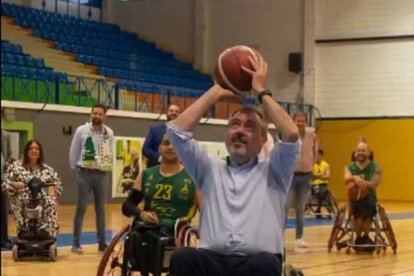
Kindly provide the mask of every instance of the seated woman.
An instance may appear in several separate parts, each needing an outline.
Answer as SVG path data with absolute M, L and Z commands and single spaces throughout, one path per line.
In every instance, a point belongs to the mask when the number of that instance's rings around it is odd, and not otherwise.
M 200 196 L 196 190 L 195 184 L 191 179 L 180 162 L 167 136 L 168 135 L 164 135 L 159 147 L 161 159 L 161 164 L 144 170 L 139 174 L 134 185 L 122 207 L 123 214 L 129 217 L 132 216 L 135 218 L 130 236 L 129 242 L 125 249 L 130 255 L 128 259 L 131 264 L 134 271 L 141 271 L 142 276 L 151 269 L 148 264 L 151 258 L 145 259 L 145 255 L 151 255 L 148 250 L 152 249 L 143 249 L 142 244 L 146 234 L 151 231 L 156 232 L 156 235 L 173 237 L 175 223 L 177 219 L 186 217 L 191 218 L 195 215 L 199 201 Z M 144 198 L 144 210 L 140 210 L 137 206 Z
M 38 198 L 38 202 L 42 207 L 43 213 L 40 219 L 36 221 L 35 227 L 38 239 L 56 238 L 58 233 L 59 227 L 57 208 L 57 198 L 62 192 L 62 183 L 55 170 L 44 163 L 44 157 L 41 144 L 38 141 L 32 140 L 25 145 L 23 160 L 13 162 L 5 173 L 2 185 L 3 191 L 9 196 L 11 207 L 15 218 L 16 232 L 19 237 L 24 237 L 32 234 L 33 230 L 29 224 L 30 219 L 26 214 L 25 208 L 33 205 L 33 195 L 29 184 L 34 180 L 49 184 L 48 188 L 41 189 Z

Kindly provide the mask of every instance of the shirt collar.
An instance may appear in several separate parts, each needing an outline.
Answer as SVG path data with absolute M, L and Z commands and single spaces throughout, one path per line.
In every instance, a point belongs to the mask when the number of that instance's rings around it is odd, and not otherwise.
M 258 162 L 258 157 L 256 156 L 252 158 L 246 163 L 240 166 L 238 165 L 237 164 L 231 156 L 227 156 L 226 160 L 227 166 L 232 167 L 230 168 L 235 168 L 241 171 L 246 170 L 248 170 L 254 167 Z

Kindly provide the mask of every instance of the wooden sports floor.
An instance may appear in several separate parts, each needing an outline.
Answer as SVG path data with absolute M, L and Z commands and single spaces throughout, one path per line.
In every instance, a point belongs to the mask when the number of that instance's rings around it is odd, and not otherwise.
M 395 256 L 390 249 L 384 254 L 358 254 L 352 253 L 348 256 L 343 250 L 337 253 L 334 248 L 332 253 L 327 253 L 327 242 L 331 229 L 331 225 L 315 226 L 306 226 L 305 231 L 305 238 L 309 245 L 309 249 L 298 252 L 294 250 L 294 229 L 287 229 L 286 235 L 287 261 L 296 267 L 301 268 L 306 276 L 319 275 L 333 275 L 337 276 L 346 275 L 380 276 L 385 275 L 414 276 L 414 202 L 412 203 L 382 203 L 390 217 L 398 243 L 398 251 Z M 77 255 L 70 252 L 71 235 L 74 212 L 74 206 L 61 206 L 60 210 L 61 230 L 62 237 L 58 251 L 58 260 L 53 263 L 35 260 L 13 262 L 11 251 L 1 252 L 1 275 L 14 276 L 34 276 L 38 275 L 49 276 L 95 275 L 101 256 L 97 249 L 96 238 L 93 232 L 95 228 L 95 219 L 93 206 L 89 206 L 84 223 L 85 240 L 89 243 L 83 246 L 86 252 L 82 255 Z M 108 237 L 130 221 L 120 214 L 120 205 L 107 205 L 107 229 L 110 230 Z M 11 236 L 14 234 L 14 226 L 11 222 L 9 226 Z M 9 221 L 13 222 L 11 216 Z

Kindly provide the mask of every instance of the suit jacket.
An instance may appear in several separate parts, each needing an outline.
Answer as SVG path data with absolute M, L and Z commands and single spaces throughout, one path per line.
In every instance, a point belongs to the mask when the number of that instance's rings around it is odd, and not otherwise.
M 147 166 L 148 168 L 159 164 L 159 146 L 162 140 L 162 139 L 166 132 L 166 124 L 161 124 L 163 125 L 157 125 L 151 126 L 145 140 L 142 152 L 144 156 L 148 159 Z

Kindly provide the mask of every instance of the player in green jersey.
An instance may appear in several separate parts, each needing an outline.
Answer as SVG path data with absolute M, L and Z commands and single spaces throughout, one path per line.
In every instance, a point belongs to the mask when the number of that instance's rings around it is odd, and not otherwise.
M 382 173 L 380 167 L 374 162 L 369 159 L 370 154 L 370 150 L 368 146 L 365 142 L 360 142 L 357 147 L 355 153 L 356 162 L 351 162 L 345 169 L 345 173 L 344 177 L 349 189 L 356 185 L 359 190 L 359 194 L 364 195 L 353 201 L 350 200 L 350 212 L 354 218 L 353 225 L 356 235 L 355 243 L 367 243 L 369 232 L 371 228 L 373 218 L 376 214 L 376 207 L 377 203 L 376 190 L 381 180 Z
M 125 246 L 125 250 L 128 250 L 130 256 L 129 261 L 135 271 L 150 271 L 153 264 L 148 264 L 150 257 L 145 260 L 146 256 L 151 256 L 154 252 L 150 252 L 153 248 L 143 248 L 142 245 L 150 231 L 152 236 L 173 236 L 175 223 L 178 218 L 192 218 L 195 214 L 200 201 L 200 196 L 194 183 L 189 176 L 180 162 L 167 136 L 164 135 L 159 147 L 161 159 L 161 164 L 144 170 L 139 174 L 133 187 L 122 207 L 122 211 L 124 215 L 135 218 L 132 224 L 132 230 L 129 235 L 129 239 Z M 137 205 L 144 199 L 144 207 L 141 211 Z

